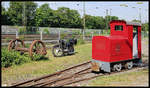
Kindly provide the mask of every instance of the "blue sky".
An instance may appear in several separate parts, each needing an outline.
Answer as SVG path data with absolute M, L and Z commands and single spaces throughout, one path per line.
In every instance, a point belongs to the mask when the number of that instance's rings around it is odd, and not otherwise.
M 86 1 L 85 4 L 85 13 L 93 16 L 104 16 L 102 17 L 106 16 L 106 9 L 108 9 L 108 15 L 114 16 L 118 16 L 120 19 L 124 19 L 128 21 L 130 21 L 134 19 L 140 20 L 139 19 L 139 13 L 141 13 L 141 18 L 142 20 L 140 21 L 144 22 L 149 20 L 148 17 L 149 19 L 149 14 L 148 14 L 149 9 L 149 5 L 148 1 L 127 1 L 129 2 L 123 1 L 102 1 L 104 2 L 100 1 Z M 50 7 L 51 8 L 55 10 L 59 7 L 69 7 L 67 8 L 78 10 L 78 11 L 82 17 L 83 15 L 83 2 L 81 1 L 53 1 L 49 2 L 51 1 L 36 1 L 34 2 L 38 4 L 38 7 L 45 3 L 48 3 Z M 9 2 L 2 2 L 2 6 L 3 4 L 6 8 L 7 7 L 9 6 Z M 119 5 L 124 4 L 128 5 L 128 7 L 124 7 Z M 141 2 L 144 4 L 137 4 L 137 2 Z M 141 8 L 141 11 L 138 9 Z M 134 7 L 136 8 L 131 8 Z

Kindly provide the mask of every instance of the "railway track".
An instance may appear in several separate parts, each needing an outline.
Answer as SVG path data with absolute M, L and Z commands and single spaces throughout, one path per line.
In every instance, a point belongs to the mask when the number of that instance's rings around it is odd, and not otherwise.
M 43 87 L 58 86 L 64 86 L 69 85 L 83 81 L 89 80 L 95 78 L 99 76 L 109 75 L 112 74 L 119 73 L 127 71 L 127 69 L 123 69 L 121 72 L 117 72 L 105 73 L 104 72 L 98 73 L 97 74 L 93 72 L 92 71 L 90 67 L 90 65 L 91 61 L 87 61 L 89 62 L 85 62 L 81 64 L 74 66 L 71 67 L 61 71 L 56 72 L 56 73 L 48 75 L 34 79 L 29 80 L 22 82 L 18 83 L 14 83 L 10 86 L 13 87 L 24 87 L 22 86 L 31 87 Z M 143 69 L 148 66 L 148 64 L 143 62 L 145 64 L 141 67 L 134 67 L 130 70 Z
M 54 81 L 62 79 L 62 80 L 69 77 L 70 75 L 70 77 L 77 74 L 81 74 L 81 73 L 85 72 L 90 69 L 90 65 L 91 61 L 87 61 L 89 62 L 84 62 L 84 63 L 74 66 L 71 67 L 61 71 L 59 71 L 53 74 L 48 75 L 33 79 L 25 81 L 18 83 L 13 83 L 12 85 L 13 87 L 18 86 L 39 86 L 44 84 L 48 82 L 54 82 Z

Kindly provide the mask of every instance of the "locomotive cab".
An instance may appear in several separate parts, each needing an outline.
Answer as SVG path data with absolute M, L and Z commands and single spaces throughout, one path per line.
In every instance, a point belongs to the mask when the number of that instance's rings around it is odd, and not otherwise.
M 122 67 L 124 67 L 128 69 L 131 69 L 135 63 L 136 64 L 142 63 L 141 62 L 141 24 L 138 23 L 128 22 L 121 20 L 115 20 L 110 22 L 110 36 L 94 36 L 92 40 L 92 60 L 91 67 L 93 71 L 98 71 L 102 70 L 106 72 L 117 71 L 121 71 Z

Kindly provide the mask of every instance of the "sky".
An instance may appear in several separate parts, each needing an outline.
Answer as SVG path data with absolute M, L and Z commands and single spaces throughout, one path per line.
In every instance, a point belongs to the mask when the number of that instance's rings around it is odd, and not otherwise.
M 57 8 L 62 7 L 67 7 L 71 9 L 78 10 L 78 11 L 82 18 L 84 10 L 83 11 L 83 6 L 85 3 L 85 14 L 91 15 L 94 16 L 101 16 L 105 17 L 106 15 L 106 9 L 108 9 L 108 15 L 115 16 L 119 17 L 121 19 L 125 19 L 127 21 L 132 21 L 133 19 L 140 20 L 139 14 L 140 15 L 141 13 L 141 19 L 142 23 L 148 22 L 149 20 L 149 2 L 147 1 L 84 1 L 86 2 L 78 1 L 35 1 L 33 2 L 37 3 L 38 7 L 39 7 L 43 4 L 48 3 L 50 8 L 54 9 L 52 10 L 57 10 Z M 2 2 L 2 5 L 6 7 L 7 9 L 9 6 L 9 1 Z M 128 5 L 128 7 L 121 6 L 119 5 L 124 4 Z M 144 4 L 137 4 L 138 2 L 142 2 Z M 141 11 L 140 9 L 141 7 Z

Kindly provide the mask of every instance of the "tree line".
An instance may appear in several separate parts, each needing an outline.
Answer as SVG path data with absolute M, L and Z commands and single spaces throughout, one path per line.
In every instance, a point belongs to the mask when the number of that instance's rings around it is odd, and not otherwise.
M 6 10 L 7 9 L 2 6 L 1 9 L 2 9 L 1 24 L 4 25 L 9 25 L 24 26 L 28 26 L 45 27 L 55 27 L 72 28 L 83 28 L 83 19 L 77 10 L 75 10 L 65 7 L 60 7 L 56 9 L 58 10 L 54 10 L 49 7 L 49 4 L 44 4 L 39 7 L 37 7 L 37 4 L 32 1 L 24 2 L 11 2 L 10 0 L 9 8 Z M 93 16 L 86 14 L 85 15 L 85 28 L 88 29 L 104 29 L 109 28 L 109 24 L 108 23 L 112 20 L 117 20 L 120 19 L 116 16 L 111 16 L 109 15 L 104 17 L 100 16 Z

